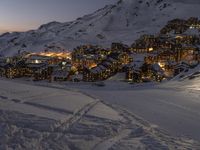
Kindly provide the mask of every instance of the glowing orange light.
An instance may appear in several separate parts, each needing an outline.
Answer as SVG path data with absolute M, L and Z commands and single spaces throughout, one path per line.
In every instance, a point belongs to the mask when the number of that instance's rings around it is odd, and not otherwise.
M 96 67 L 98 65 L 95 63 L 92 63 L 92 65 L 91 63 L 89 67 L 90 69 Z
M 183 39 L 183 37 L 178 35 L 178 36 L 175 37 L 178 39 Z
M 27 55 L 26 57 L 28 57 L 32 55 L 36 55 L 49 57 L 53 57 L 61 59 L 70 59 L 71 61 L 71 52 L 41 52 L 39 53 L 32 53 Z
M 149 47 L 149 51 L 152 51 L 155 50 L 151 47 L 150 49 Z
M 162 68 L 166 67 L 165 66 L 165 63 L 159 62 L 158 65 Z

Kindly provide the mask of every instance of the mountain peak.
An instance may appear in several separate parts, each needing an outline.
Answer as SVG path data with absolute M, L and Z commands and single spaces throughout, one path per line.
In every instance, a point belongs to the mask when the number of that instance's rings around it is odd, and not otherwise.
M 28 51 L 41 51 L 45 49 L 45 45 L 59 45 L 59 47 L 63 47 L 66 49 L 72 49 L 79 45 L 86 44 L 90 44 L 101 45 L 105 47 L 109 47 L 112 42 L 122 42 L 126 44 L 130 44 L 140 36 L 144 34 L 153 34 L 158 33 L 161 28 L 170 20 L 177 18 L 183 19 L 187 19 L 191 17 L 200 17 L 200 4 L 199 0 L 188 0 L 186 3 L 185 0 L 120 0 L 114 5 L 109 5 L 92 13 L 93 14 L 86 15 L 74 21 L 63 23 L 55 22 L 51 22 L 41 26 L 38 30 L 20 33 L 16 33 L 6 34 L 4 36 L 0 36 L 0 54 L 8 55 L 12 55 L 18 52 L 17 51 L 22 49 Z M 26 44 L 26 48 L 22 47 Z

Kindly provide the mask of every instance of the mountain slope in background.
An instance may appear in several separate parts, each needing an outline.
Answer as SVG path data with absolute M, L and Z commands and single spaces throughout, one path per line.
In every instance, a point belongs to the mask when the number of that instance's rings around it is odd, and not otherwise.
M 6 33 L 0 36 L 0 54 L 9 56 L 16 54 L 20 50 L 24 50 L 32 52 L 42 51 L 48 47 L 52 47 L 58 49 L 64 49 L 71 50 L 75 47 L 79 45 L 86 44 L 96 44 L 104 46 L 109 47 L 112 42 L 123 42 L 127 44 L 130 44 L 142 34 L 154 34 L 158 32 L 168 21 L 175 18 L 179 18 L 200 17 L 200 1 L 196 0 L 192 0 L 185 2 L 185 0 L 120 0 L 114 5 L 109 5 L 91 14 L 83 16 L 74 21 L 65 23 L 53 22 L 43 25 L 39 29 L 25 32 Z

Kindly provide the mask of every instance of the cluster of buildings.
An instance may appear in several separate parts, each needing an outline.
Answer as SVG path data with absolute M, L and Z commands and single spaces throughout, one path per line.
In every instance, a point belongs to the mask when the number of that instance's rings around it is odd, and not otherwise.
M 167 25 L 162 29 L 158 35 L 144 35 L 142 36 L 132 44 L 130 49 L 131 53 L 135 53 L 135 57 L 138 53 L 143 55 L 143 59 L 140 62 L 142 63 L 139 66 L 134 64 L 129 69 L 129 75 L 126 77 L 131 80 L 135 78 L 136 74 L 142 78 L 147 79 L 146 75 L 144 75 L 144 69 L 142 72 L 142 67 L 147 65 L 149 67 L 145 71 L 150 70 L 151 73 L 147 73 L 150 75 L 153 71 L 153 74 L 157 74 L 150 77 L 148 76 L 149 80 L 155 80 L 159 76 L 159 80 L 166 78 L 171 78 L 183 71 L 187 71 L 191 68 L 199 64 L 200 60 L 200 49 L 199 51 L 200 43 L 200 21 L 196 18 L 190 18 L 187 20 L 176 19 L 169 21 Z M 160 67 L 162 71 L 162 78 L 161 76 L 161 72 L 155 73 L 155 69 L 152 69 L 155 65 Z M 135 74 L 132 77 L 131 74 Z
M 200 27 L 200 20 L 197 19 L 199 18 L 192 17 L 187 20 L 181 19 L 176 19 L 169 21 L 165 27 L 159 32 L 162 34 L 167 34 L 173 31 L 176 34 L 181 34 L 185 33 L 188 29 L 198 29 L 199 31 Z
M 55 73 L 60 71 L 65 72 L 65 70 L 69 71 L 69 74 L 72 70 L 72 67 L 70 63 L 71 59 L 71 54 L 67 52 L 57 52 L 59 53 L 53 52 L 32 53 L 28 53 L 24 52 L 12 57 L 0 57 L 0 76 L 3 76 L 9 78 L 14 78 L 29 77 L 36 81 L 39 80 L 43 80 L 47 79 L 51 81 L 58 78 L 66 79 L 69 76 L 64 76 L 62 77 L 58 74 Z
M 187 20 L 175 19 L 169 22 L 165 27 L 161 29 L 159 34 L 155 35 L 143 35 L 130 46 L 120 43 L 112 43 L 110 48 L 106 49 L 99 46 L 89 45 L 84 45 L 76 47 L 72 52 L 49 52 L 47 51 L 39 53 L 28 53 L 24 52 L 11 58 L 0 58 L 0 76 L 4 76 L 8 78 L 30 77 L 34 80 L 64 81 L 79 81 L 92 82 L 105 80 L 119 73 L 124 73 L 124 80 L 132 82 L 138 82 L 161 81 L 167 78 L 171 78 L 183 71 L 187 71 L 192 67 L 194 67 L 200 63 L 200 52 L 199 48 L 200 44 L 200 21 L 196 18 L 190 18 Z
M 130 63 L 132 59 L 127 53 L 122 53 L 112 52 L 111 54 L 107 55 L 105 60 L 104 60 L 96 66 L 90 69 L 89 68 L 85 68 L 83 72 L 83 79 L 84 81 L 88 81 L 92 82 L 94 81 L 105 80 L 113 76 L 119 72 L 121 72 L 124 66 Z
M 126 65 L 130 63 L 132 59 L 128 52 L 123 50 L 124 45 L 120 43 L 113 43 L 111 47 L 112 48 L 106 49 L 98 46 L 86 45 L 80 46 L 74 49 L 72 53 L 72 62 L 75 67 L 76 65 L 76 67 L 83 76 L 82 80 L 87 82 L 91 82 L 105 80 L 111 77 L 121 71 L 124 65 Z

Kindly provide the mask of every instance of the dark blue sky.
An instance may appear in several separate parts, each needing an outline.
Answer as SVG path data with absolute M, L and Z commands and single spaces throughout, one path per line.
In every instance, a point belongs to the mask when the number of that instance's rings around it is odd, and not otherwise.
M 98 9 L 103 7 L 107 4 L 113 4 L 118 1 L 116 0 L 0 0 L 0 32 L 11 31 L 21 31 L 25 30 L 34 29 L 41 25 L 42 24 L 53 21 L 58 21 L 62 22 L 71 21 L 86 14 L 90 13 Z

